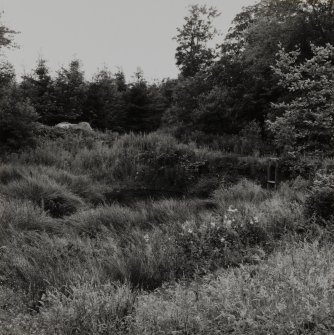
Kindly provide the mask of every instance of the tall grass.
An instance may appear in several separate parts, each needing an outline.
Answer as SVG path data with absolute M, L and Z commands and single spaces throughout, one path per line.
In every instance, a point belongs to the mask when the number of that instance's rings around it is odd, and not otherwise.
M 251 157 L 247 158 L 241 158 L 237 155 L 224 153 L 181 143 L 171 136 L 163 133 L 142 134 L 128 134 L 107 140 L 105 136 L 91 140 L 86 140 L 79 134 L 48 140 L 42 138 L 36 147 L 25 152 L 9 157 L 7 161 L 25 165 L 41 165 L 64 170 L 78 176 L 83 175 L 88 175 L 93 179 L 114 188 L 144 188 L 186 191 L 196 183 L 201 177 L 216 178 L 224 177 L 233 181 L 237 180 L 239 176 L 249 177 L 264 180 L 266 163 L 264 159 Z
M 299 294 L 301 298 L 292 303 L 286 301 L 291 284 L 288 276 L 279 277 L 275 268 L 291 272 L 292 279 L 299 283 L 301 279 L 301 263 L 306 270 L 309 265 L 302 256 L 302 250 L 314 260 L 308 269 L 323 269 L 323 263 L 313 257 L 312 253 L 327 257 L 324 250 L 313 244 L 288 247 L 275 256 L 270 256 L 286 237 L 296 241 L 304 238 L 310 223 L 304 219 L 304 204 L 309 192 L 309 183 L 299 178 L 293 182 L 282 183 L 277 191 L 269 191 L 262 188 L 259 182 L 265 163 L 264 158 L 238 156 L 180 143 L 169 135 L 158 133 L 143 135 L 130 134 L 119 136 L 100 134 L 84 137 L 79 134 L 60 133 L 50 138 L 41 137 L 37 146 L 29 151 L 2 158 L 0 166 L 0 295 L 9 307 L 4 316 L 0 315 L 0 334 L 159 334 L 211 334 L 229 332 L 237 334 L 279 332 L 280 327 L 288 333 L 303 326 L 303 322 L 309 322 L 308 311 L 317 318 L 324 312 L 323 305 L 328 297 L 314 295 L 314 305 L 305 297 L 307 288 L 314 292 L 311 279 Z M 137 189 L 147 191 L 162 190 L 166 197 L 159 200 L 136 198 Z M 271 284 L 278 289 L 282 286 L 283 312 L 281 320 L 276 304 L 278 298 L 270 287 L 270 276 L 275 279 Z M 125 190 L 132 199 L 127 206 L 114 196 L 120 190 Z M 285 313 L 291 312 L 297 302 L 302 303 L 296 319 L 288 318 L 285 323 Z M 183 193 L 184 198 L 167 199 L 168 191 Z M 291 265 L 288 261 L 290 253 L 300 263 Z M 264 301 L 263 295 L 273 297 L 274 304 Z M 266 318 L 260 311 L 260 306 L 272 316 Z M 328 279 L 332 273 L 328 270 L 321 277 Z M 196 199 L 196 195 L 207 196 L 204 200 Z M 319 304 L 319 313 L 311 308 Z M 315 278 L 305 272 L 306 278 Z M 244 179 L 245 175 L 256 180 Z M 330 269 L 331 258 L 327 263 Z M 321 283 L 323 290 L 328 288 Z
M 153 292 L 133 291 L 128 284 L 110 283 L 74 282 L 64 291 L 51 288 L 46 291 L 42 299 L 39 313 L 31 315 L 17 302 L 16 309 L 11 307 L 8 312 L 13 318 L 7 318 L 6 323 L 0 323 L 1 334 L 83 334 L 133 334 L 239 334 L 331 334 L 334 330 L 333 316 L 334 310 L 334 299 L 332 289 L 334 251 L 331 246 L 322 247 L 315 243 L 290 243 L 279 249 L 263 263 L 220 271 L 192 282 L 184 281 L 164 286 Z M 15 300 L 15 294 L 8 290 L 0 293 L 7 301 L 9 307 Z
M 333 315 L 334 309 L 334 298 L 332 292 L 333 264 L 333 248 L 320 248 L 316 243 L 289 246 L 271 256 L 266 263 L 256 266 L 249 266 L 221 272 L 215 276 L 209 276 L 200 283 L 184 284 L 180 283 L 169 288 L 140 296 L 136 310 L 134 329 L 136 334 L 168 334 L 182 332 L 186 334 L 284 334 L 291 333 L 298 334 L 319 333 L 328 334 L 334 331 Z

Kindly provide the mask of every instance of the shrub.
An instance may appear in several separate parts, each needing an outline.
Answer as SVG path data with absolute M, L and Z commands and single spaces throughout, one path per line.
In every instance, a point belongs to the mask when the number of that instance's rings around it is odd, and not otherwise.
M 318 222 L 324 223 L 334 217 L 334 173 L 323 171 L 317 172 L 317 174 L 312 186 L 310 194 L 306 201 L 305 206 L 305 210 L 306 216 L 310 218 L 315 217 Z
M 309 188 L 311 185 L 311 181 L 302 178 L 302 177 L 299 176 L 295 179 L 293 179 L 289 181 L 280 183 L 278 190 L 279 195 L 283 198 L 288 201 L 291 201 L 303 204 L 306 200 L 307 193 L 309 192 Z
M 283 197 L 276 193 L 271 198 L 267 199 L 257 206 L 250 206 L 249 211 L 249 215 L 258 218 L 259 222 L 266 231 L 270 238 L 268 245 L 268 247 L 273 248 L 276 240 L 283 238 L 283 236 L 290 236 L 303 229 L 304 222 L 303 211 L 303 203 L 294 200 L 290 200 Z
M 310 217 L 315 216 L 317 220 L 323 221 L 321 220 L 328 221 L 333 217 L 334 213 L 334 190 L 330 188 L 323 188 L 320 190 L 314 191 L 308 198 L 305 205 L 305 210 L 307 217 L 312 218 Z
M 33 108 L 26 101 L 24 102 L 16 101 L 16 97 L 10 97 L 0 102 L 0 127 L 1 131 L 0 136 L 0 146 L 3 148 L 13 150 L 17 150 L 25 146 L 33 144 L 34 140 L 34 136 L 33 132 L 36 124 L 37 116 Z
M 310 180 L 314 178 L 318 169 L 321 168 L 322 161 L 316 157 L 312 156 L 301 155 L 283 154 L 280 158 L 280 178 L 285 179 L 294 179 L 298 177 L 301 177 L 307 180 Z

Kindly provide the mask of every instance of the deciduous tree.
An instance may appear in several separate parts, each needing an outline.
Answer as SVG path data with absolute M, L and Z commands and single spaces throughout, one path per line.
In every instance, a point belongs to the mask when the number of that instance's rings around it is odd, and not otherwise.
M 198 72 L 208 66 L 211 65 L 216 56 L 216 50 L 213 48 L 208 46 L 208 43 L 216 36 L 217 31 L 213 26 L 212 21 L 220 15 L 218 11 L 213 7 L 194 5 L 190 7 L 189 16 L 185 17 L 185 23 L 181 28 L 177 28 L 178 35 L 174 38 L 178 44 L 175 56 L 177 65 L 180 69 L 182 75 L 186 77 L 195 75 Z

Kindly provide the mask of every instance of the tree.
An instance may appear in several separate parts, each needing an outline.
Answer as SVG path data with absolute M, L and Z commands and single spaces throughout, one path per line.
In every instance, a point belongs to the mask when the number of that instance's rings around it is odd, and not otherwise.
M 13 37 L 17 32 L 11 29 L 0 23 L 0 49 L 7 47 L 13 46 Z M 0 18 L 3 13 L 4 12 L 0 13 Z
M 37 65 L 32 74 L 23 76 L 23 79 L 20 86 L 23 96 L 29 99 L 32 105 L 39 116 L 39 121 L 44 124 L 49 125 L 54 125 L 59 120 L 58 109 L 56 103 L 54 86 L 54 82 L 49 72 L 49 69 L 46 64 L 46 60 L 42 59 L 38 59 Z
M 16 150 L 25 145 L 33 144 L 34 135 L 33 133 L 36 123 L 38 117 L 33 108 L 26 99 L 22 97 L 17 87 L 15 80 L 15 73 L 12 65 L 6 61 L 1 61 L 0 64 L 0 144 L 1 150 L 5 149 Z M 9 47 L 13 45 L 13 36 L 16 32 L 1 24 L 0 25 L 0 50 L 5 47 Z
M 279 100 L 285 93 L 282 87 L 278 84 L 271 67 L 275 62 L 279 43 L 289 51 L 294 49 L 297 44 L 300 48 L 300 59 L 308 59 L 311 55 L 310 42 L 319 45 L 324 45 L 334 39 L 334 30 L 333 1 L 297 0 L 263 0 L 255 5 L 244 8 L 235 18 L 233 24 L 222 45 L 220 58 L 204 71 L 203 75 L 196 76 L 198 80 L 207 82 L 207 86 L 200 82 L 191 84 L 192 86 L 207 87 L 197 99 L 198 104 L 191 106 L 192 110 L 187 111 L 195 122 L 195 128 L 201 128 L 206 132 L 220 132 L 237 133 L 253 120 L 263 126 L 271 107 L 270 104 Z M 185 108 L 179 109 L 185 115 Z
M 189 16 L 185 17 L 185 23 L 181 28 L 177 28 L 178 35 L 174 38 L 178 44 L 175 56 L 177 65 L 180 69 L 182 75 L 186 77 L 193 76 L 198 72 L 211 65 L 216 57 L 216 51 L 212 48 L 208 47 L 208 42 L 212 40 L 217 35 L 217 31 L 212 24 L 212 20 L 218 17 L 221 14 L 213 7 L 212 7 L 194 5 L 190 7 Z
M 276 64 L 273 68 L 275 74 L 278 76 L 280 85 L 289 92 L 286 97 L 285 101 L 273 104 L 274 114 L 273 120 L 268 120 L 267 123 L 270 130 L 273 134 L 278 148 L 286 152 L 296 155 L 302 154 L 323 155 L 333 155 L 334 151 L 334 46 L 327 44 L 326 46 L 316 47 L 315 45 L 311 45 L 313 56 L 309 59 L 300 61 L 301 52 L 299 49 L 291 52 L 286 52 L 281 46 Z
M 0 147 L 3 149 L 16 150 L 27 145 L 31 145 L 34 141 L 34 131 L 38 117 L 38 116 L 34 109 L 27 100 L 22 99 L 15 88 L 13 86 L 5 98 L 1 99 L 0 104 Z
M 118 92 L 125 92 L 127 90 L 127 86 L 124 72 L 123 71 L 119 69 L 115 74 L 115 80 Z
M 119 72 L 117 77 L 113 77 L 111 73 L 107 69 L 103 69 L 96 74 L 92 82 L 88 84 L 86 103 L 84 107 L 84 119 L 91 123 L 93 127 L 103 130 L 110 129 L 116 131 L 123 131 L 125 124 L 125 105 L 123 99 L 123 95 L 122 91 L 126 89 L 125 78 L 123 82 Z M 123 83 L 125 85 L 124 89 Z
M 126 116 L 126 131 L 141 132 L 148 132 L 156 130 L 160 125 L 162 115 L 168 104 L 168 100 L 163 95 L 159 85 L 155 84 L 150 85 L 145 79 L 141 70 L 139 68 L 134 75 L 134 82 L 130 83 L 124 93 L 124 97 Z
M 9 62 L 5 60 L 1 60 L 0 63 L 0 101 L 6 97 L 8 93 L 11 89 L 15 81 L 15 72 L 13 66 Z M 14 46 L 13 38 L 16 33 L 15 31 L 10 29 L 4 25 L 0 23 L 0 52 L 4 48 L 8 48 Z M 0 13 L 0 16 L 4 13 Z
M 297 45 L 299 46 L 303 57 L 307 57 L 311 55 L 310 42 L 318 45 L 333 44 L 334 40 L 333 27 L 334 29 L 333 0 L 262 0 L 255 5 L 246 7 L 236 16 L 230 29 L 222 46 L 223 52 L 237 56 L 243 56 L 248 63 L 254 62 L 260 65 L 264 63 L 263 67 L 272 65 L 278 48 L 278 43 L 281 43 L 287 50 L 291 50 Z
M 6 98 L 11 91 L 13 86 L 15 85 L 15 72 L 13 66 L 9 63 L 5 61 L 4 62 L 0 62 L 0 101 Z
M 55 91 L 55 95 L 58 112 L 57 118 L 56 122 L 69 121 L 85 121 L 83 118 L 83 107 L 85 103 L 86 94 L 87 86 L 84 77 L 84 73 L 81 68 L 80 60 L 74 60 L 70 62 L 68 69 L 62 68 L 58 73 L 54 83 Z

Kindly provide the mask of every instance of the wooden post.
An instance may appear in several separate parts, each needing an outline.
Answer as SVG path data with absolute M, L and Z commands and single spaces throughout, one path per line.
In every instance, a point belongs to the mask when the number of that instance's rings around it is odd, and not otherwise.
M 271 189 L 272 188 L 277 189 L 278 181 L 278 158 L 270 158 L 268 162 L 267 173 L 267 189 Z

